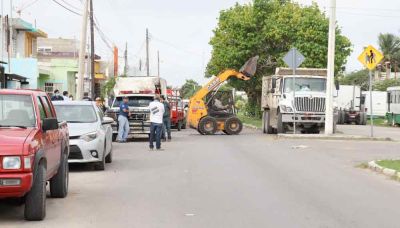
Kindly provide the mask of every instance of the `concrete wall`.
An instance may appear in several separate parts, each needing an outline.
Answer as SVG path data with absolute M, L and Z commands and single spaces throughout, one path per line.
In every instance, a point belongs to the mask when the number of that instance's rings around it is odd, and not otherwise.
M 43 90 L 45 83 L 57 83 L 61 85 L 60 90 L 64 91 L 68 91 L 72 95 L 75 97 L 76 90 L 75 92 L 76 83 L 75 76 L 78 70 L 78 63 L 77 59 L 52 59 L 49 61 L 39 63 L 40 75 L 38 84 L 38 88 Z
M 37 59 L 33 58 L 12 58 L 11 61 L 11 72 L 27 78 L 29 83 L 28 88 L 32 89 L 36 89 L 38 84 L 38 79 L 39 75 L 38 68 L 38 64 Z M 8 67 L 8 65 L 5 65 L 5 72 L 7 73 L 9 72 Z

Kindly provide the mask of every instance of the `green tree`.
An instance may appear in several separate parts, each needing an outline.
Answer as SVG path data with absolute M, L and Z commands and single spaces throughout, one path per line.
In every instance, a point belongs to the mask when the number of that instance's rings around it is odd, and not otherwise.
M 109 96 L 112 92 L 116 82 L 114 77 L 109 78 L 106 82 L 105 85 L 101 87 L 101 96 L 103 99 Z
M 195 81 L 191 79 L 186 79 L 186 81 L 182 87 L 181 88 L 181 94 L 184 99 L 188 99 L 193 96 L 195 92 L 199 90 L 201 88 L 199 84 Z
M 364 70 L 355 71 L 348 74 L 340 78 L 339 82 L 343 85 L 355 85 L 360 86 L 362 90 L 368 90 L 369 84 L 369 73 L 367 69 L 362 69 Z
M 386 80 L 375 82 L 373 86 L 374 90 L 383 91 L 387 91 L 388 86 L 389 87 L 396 86 L 400 86 L 400 80 L 398 79 L 388 79 Z
M 237 4 L 229 9 L 220 12 L 219 21 L 210 42 L 213 48 L 211 59 L 207 66 L 207 75 L 216 75 L 223 70 L 228 68 L 239 69 L 247 59 L 255 55 L 260 55 L 257 73 L 251 80 L 245 82 L 233 79 L 229 82 L 235 89 L 246 91 L 249 98 L 248 109 L 250 114 L 258 116 L 260 112 L 261 88 L 261 78 L 265 75 L 271 75 L 277 66 L 284 66 L 282 58 L 291 47 L 295 47 L 307 58 L 301 67 L 325 68 L 327 63 L 328 30 L 329 26 L 328 19 L 316 4 L 309 6 L 303 6 L 286 0 L 254 0 L 252 4 Z M 341 34 L 340 28 L 336 28 L 336 49 L 335 66 L 336 72 L 341 72 L 351 51 L 351 42 Z
M 378 39 L 379 46 L 384 56 L 384 61 L 388 61 L 392 64 L 400 61 L 400 38 L 394 35 L 394 34 L 387 33 L 385 34 L 379 34 Z

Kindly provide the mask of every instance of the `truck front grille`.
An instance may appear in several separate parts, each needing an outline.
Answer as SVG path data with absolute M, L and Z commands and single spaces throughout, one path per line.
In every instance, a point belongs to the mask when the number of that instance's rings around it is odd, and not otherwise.
M 150 116 L 149 117 L 150 113 L 131 113 L 130 118 L 129 116 L 129 120 L 135 120 L 144 121 L 148 120 Z
M 295 100 L 295 108 L 297 112 L 325 112 L 325 98 L 316 97 L 312 98 L 308 97 L 296 97 Z

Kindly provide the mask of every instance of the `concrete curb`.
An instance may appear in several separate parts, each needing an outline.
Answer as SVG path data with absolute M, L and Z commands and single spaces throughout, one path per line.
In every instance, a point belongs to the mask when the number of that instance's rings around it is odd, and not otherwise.
M 394 178 L 398 180 L 400 180 L 400 172 L 398 172 L 395 170 L 387 168 L 385 168 L 377 164 L 376 161 L 372 161 L 368 162 L 368 168 L 376 172 L 381 173 L 392 178 Z
M 371 137 L 356 135 L 343 135 L 337 134 L 333 135 L 315 134 L 277 134 L 278 138 L 295 139 L 312 139 L 333 140 L 343 140 L 350 141 L 348 140 L 361 141 L 394 141 L 393 139 L 386 137 Z

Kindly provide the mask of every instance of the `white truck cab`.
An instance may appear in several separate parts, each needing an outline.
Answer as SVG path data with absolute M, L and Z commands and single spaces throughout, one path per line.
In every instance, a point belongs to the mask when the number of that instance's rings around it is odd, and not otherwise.
M 287 68 L 277 68 L 275 75 L 263 77 L 262 86 L 262 99 L 261 103 L 263 114 L 263 132 L 268 134 L 277 133 L 285 133 L 290 130 L 293 131 L 296 125 L 296 133 L 299 129 L 301 133 L 318 133 L 324 128 L 325 118 L 326 77 L 327 73 L 326 69 L 322 69 L 300 68 L 296 70 L 296 74 L 293 75 L 292 70 Z M 334 123 L 334 130 L 336 127 L 336 117 Z

